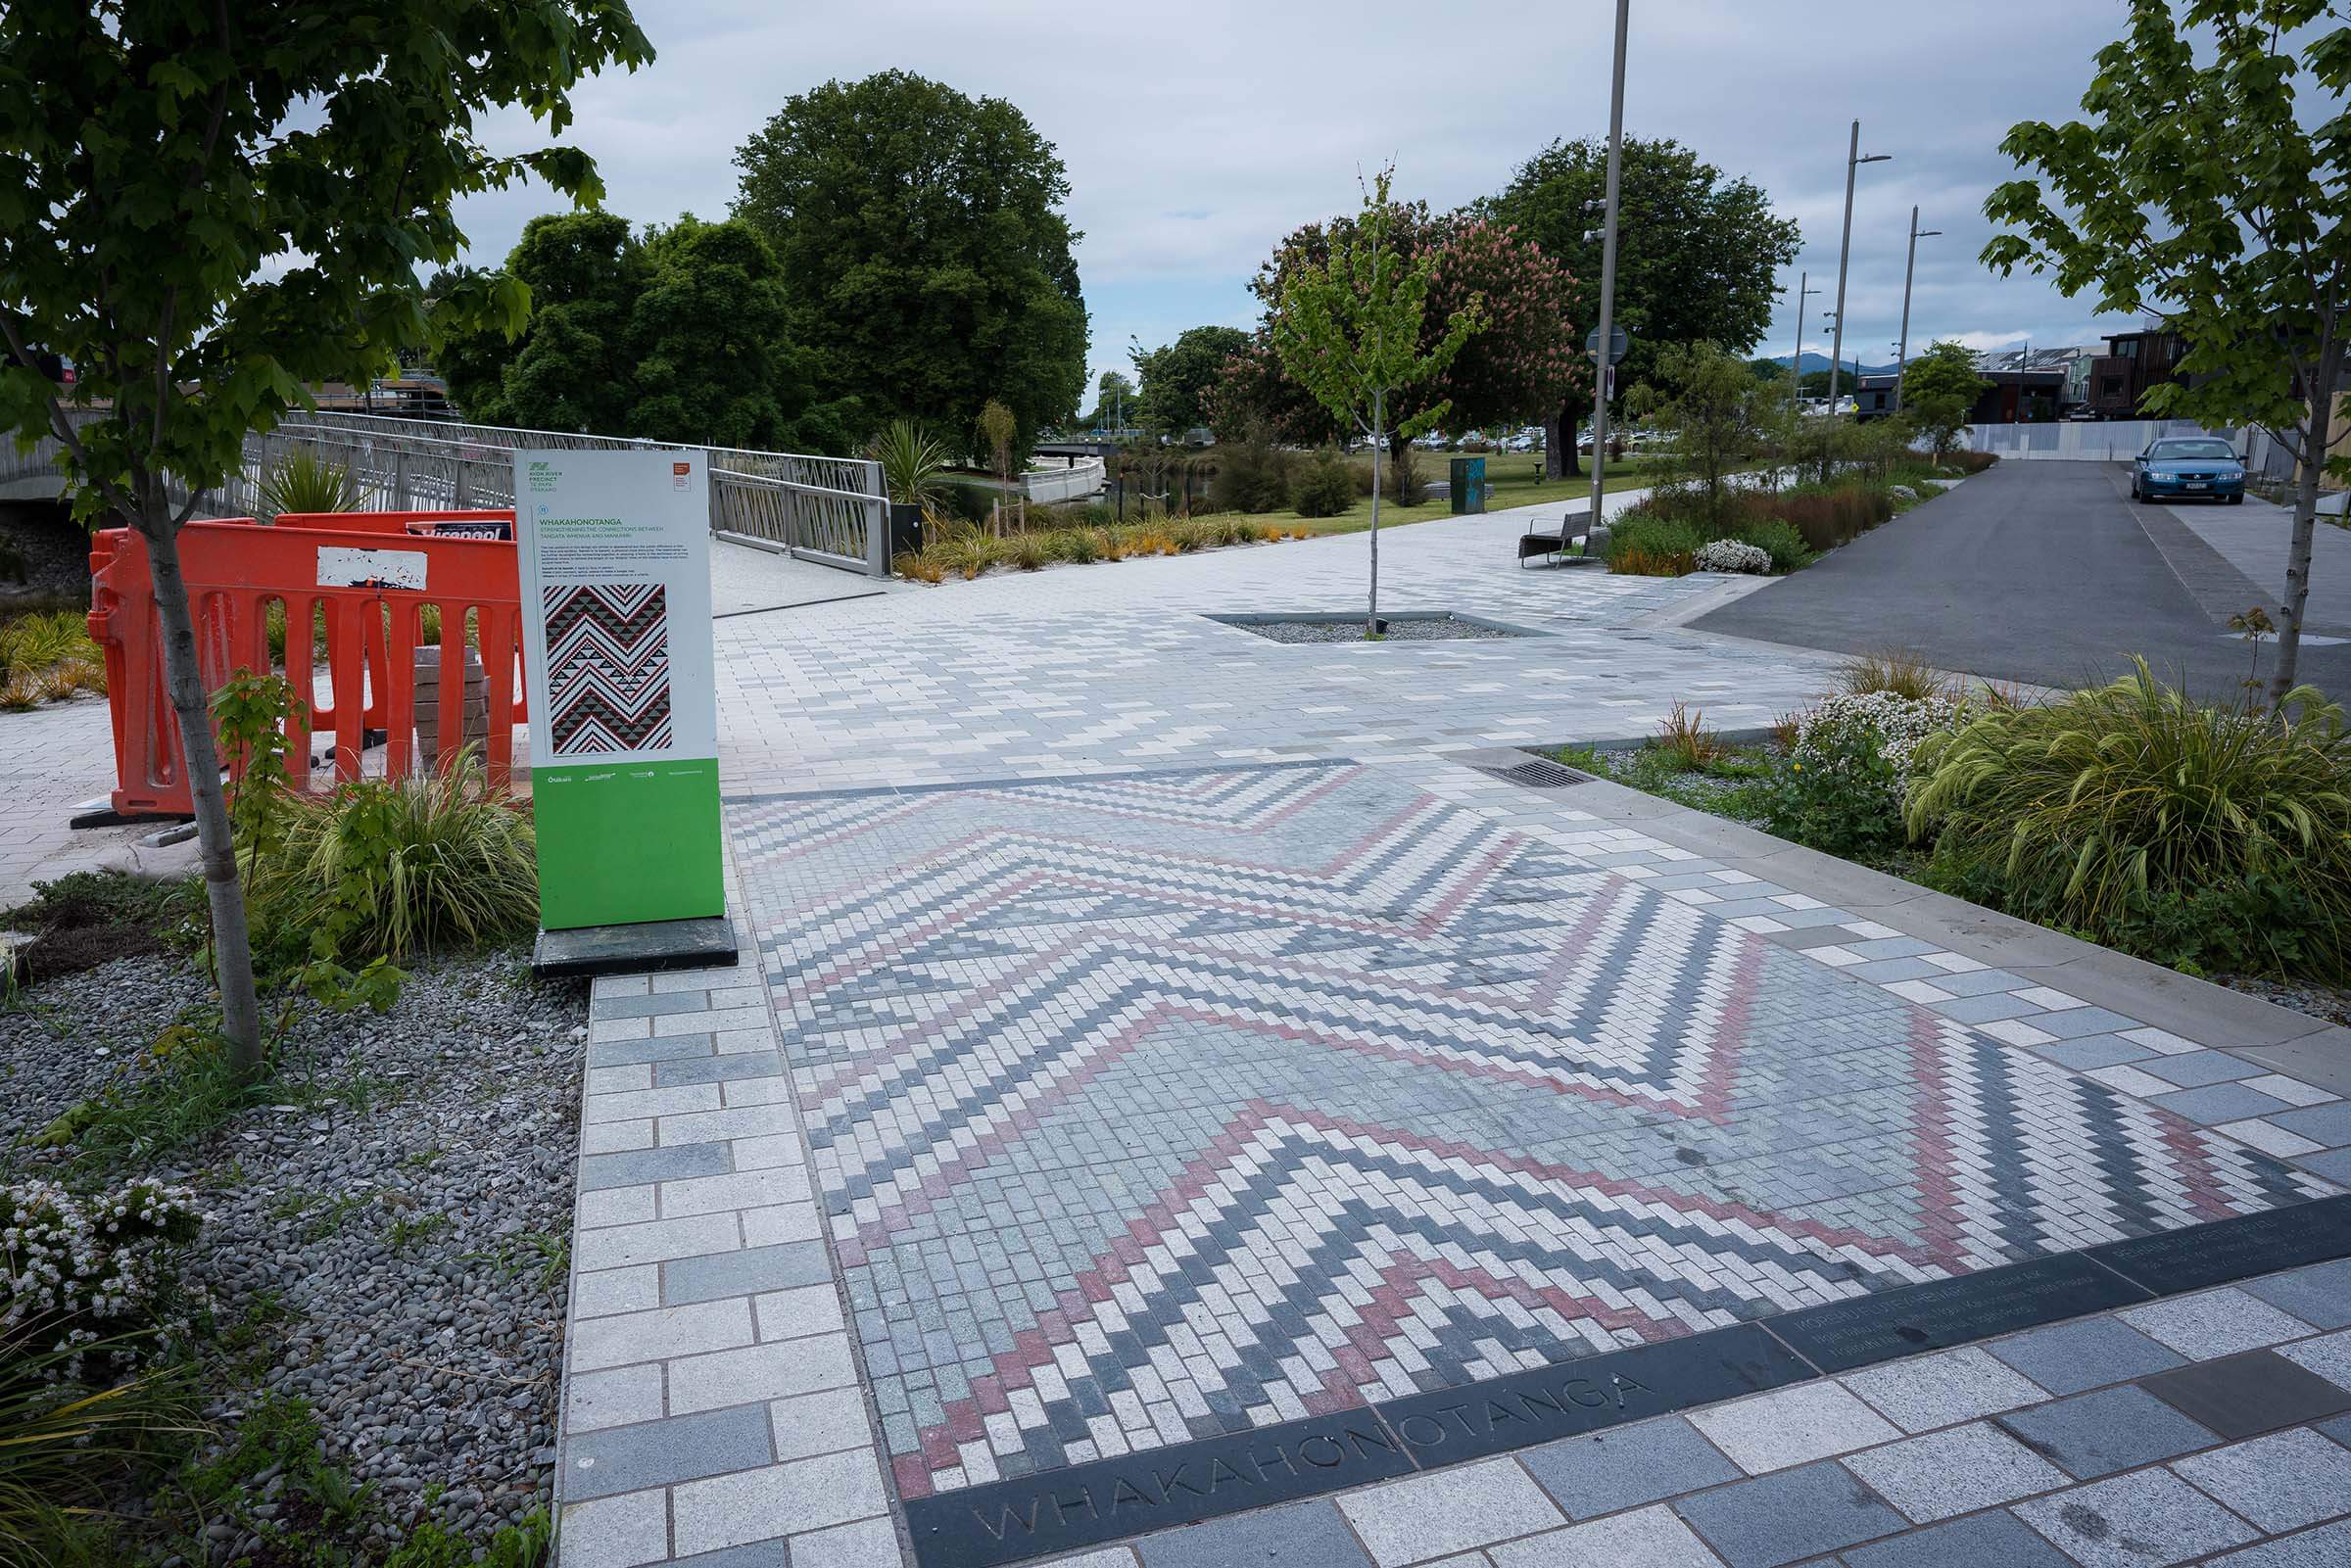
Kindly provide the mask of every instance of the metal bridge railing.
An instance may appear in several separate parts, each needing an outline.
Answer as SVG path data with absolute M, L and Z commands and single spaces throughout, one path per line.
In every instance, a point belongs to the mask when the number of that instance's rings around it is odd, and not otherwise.
M 866 460 L 735 449 L 684 447 L 678 444 L 365 414 L 323 412 L 292 416 L 273 431 L 247 437 L 241 469 L 208 498 L 208 515 L 252 515 L 264 510 L 261 492 L 268 472 L 292 451 L 303 447 L 350 470 L 375 507 L 397 510 L 506 507 L 514 504 L 511 452 L 516 449 L 703 451 L 710 474 L 710 526 L 716 534 L 878 578 L 889 574 L 888 507 L 877 463 Z M 18 456 L 13 440 L 0 439 L 0 479 L 54 472 L 59 442 L 44 436 L 27 455 Z M 71 410 L 77 421 L 104 417 L 104 410 Z

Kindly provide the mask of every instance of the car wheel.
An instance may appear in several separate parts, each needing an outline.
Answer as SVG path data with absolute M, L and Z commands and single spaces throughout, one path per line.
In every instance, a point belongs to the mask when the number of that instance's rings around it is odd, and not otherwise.
M 2144 496 L 2135 477 L 2131 486 L 2130 498 L 2135 502 L 2143 501 Z
M 2244 499 L 2243 495 L 2240 491 L 2226 498 L 2227 503 L 2232 505 L 2241 504 Z

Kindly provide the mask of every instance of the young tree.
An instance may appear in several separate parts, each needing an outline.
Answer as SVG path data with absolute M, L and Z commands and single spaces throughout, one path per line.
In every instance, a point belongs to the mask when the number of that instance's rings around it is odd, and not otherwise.
M 474 135 L 485 112 L 519 105 L 559 134 L 570 119 L 568 89 L 606 62 L 645 63 L 652 51 L 620 0 L 527 0 L 488 7 L 457 0 L 351 0 L 327 9 L 300 0 L 168 5 L 33 0 L 0 8 L 0 335 L 18 358 L 36 346 L 73 358 L 78 380 L 67 390 L 16 364 L 0 370 L 0 427 L 60 440 L 79 516 L 115 511 L 144 539 L 155 583 L 166 676 L 193 796 L 227 1040 L 240 1069 L 261 1065 L 261 1039 L 246 920 L 178 543 L 180 530 L 242 461 L 244 437 L 310 404 L 304 383 L 365 380 L 431 337 L 436 321 L 520 321 L 528 294 L 516 281 L 453 280 L 430 316 L 415 267 L 455 261 L 464 242 L 451 213 L 456 199 L 535 173 L 576 200 L 600 196 L 592 162 L 574 149 L 493 157 Z
M 1024 450 L 1039 429 L 1074 417 L 1086 388 L 1087 320 L 1073 250 L 1079 236 L 1065 217 L 1069 179 L 1057 152 L 1015 106 L 999 98 L 975 98 L 904 71 L 887 71 L 854 82 L 832 81 L 792 98 L 735 156 L 744 175 L 733 214 L 757 227 L 774 246 L 791 299 L 793 340 L 812 352 L 822 400 L 860 399 L 869 429 L 895 412 L 941 430 L 969 429 L 984 402 L 996 397 L 1012 408 Z
M 1752 457 L 1764 441 L 1770 409 L 1786 403 L 1777 387 L 1759 383 L 1740 359 L 1711 343 L 1666 346 L 1656 357 L 1660 378 L 1677 392 L 1660 403 L 1662 416 L 1675 432 L 1669 452 L 1695 488 L 1698 503 L 1708 525 L 1723 522 L 1731 494 L 1730 476 Z
M 1208 400 L 1229 359 L 1247 348 L 1250 334 L 1236 327 L 1210 325 L 1186 329 L 1173 342 L 1149 353 L 1138 350 L 1131 356 L 1142 384 L 1137 405 L 1143 423 L 1177 436 L 1210 422 Z
M 999 400 L 990 399 L 983 406 L 975 422 L 975 434 L 990 457 L 993 470 L 1008 494 L 1012 481 L 1015 446 L 1018 435 L 1018 421 L 1012 410 Z M 1004 505 L 1004 496 L 1000 495 L 993 510 L 1000 521 Z
M 1453 317 L 1474 297 L 1484 302 L 1482 327 L 1452 360 L 1426 381 L 1399 390 L 1389 412 L 1396 416 L 1387 455 L 1398 479 L 1406 473 L 1411 449 L 1401 426 L 1415 414 L 1443 405 L 1437 426 L 1453 434 L 1540 420 L 1571 387 L 1589 384 L 1589 368 L 1572 316 L 1574 282 L 1537 246 L 1511 227 L 1471 215 L 1432 216 L 1423 203 L 1396 203 L 1385 216 L 1389 243 L 1407 268 L 1428 259 L 1430 282 L 1422 328 L 1422 349 L 1433 349 Z M 1289 439 L 1305 442 L 1328 440 L 1327 411 L 1304 387 L 1285 374 L 1270 386 L 1263 371 L 1279 367 L 1279 355 L 1265 354 L 1254 367 L 1244 354 L 1228 386 L 1234 391 L 1254 383 L 1261 404 L 1254 409 Z M 1352 214 L 1296 229 L 1262 266 L 1251 287 L 1271 312 L 1294 272 L 1308 264 L 1327 265 L 1335 248 L 1360 241 L 1362 219 Z
M 2143 405 L 2150 414 L 2264 427 L 2298 463 L 2291 537 L 2271 693 L 2274 703 L 2295 686 L 2321 473 L 2328 461 L 2332 405 L 2351 345 L 2351 123 L 2341 112 L 2351 81 L 2351 32 L 2338 0 L 2131 0 L 2128 34 L 2100 52 L 2080 121 L 2015 124 L 2001 151 L 2042 176 L 2004 183 L 1986 201 L 1986 215 L 2015 231 L 1995 236 L 1982 255 L 1991 267 L 2050 272 L 2066 296 L 2095 289 L 2101 312 L 2157 314 L 2186 345 L 2175 378 L 2149 391 Z
M 1940 465 L 1964 428 L 1981 389 L 1990 384 L 1977 370 L 1974 354 L 1956 342 L 1944 340 L 1933 343 L 1903 368 L 1900 395 L 1901 412 L 1932 442 L 1934 459 Z
M 1370 440 L 1373 463 L 1367 637 L 1377 636 L 1377 552 L 1380 456 L 1393 429 L 1405 442 L 1441 421 L 1449 409 L 1441 400 L 1390 426 L 1391 399 L 1443 373 L 1483 322 L 1484 301 L 1474 294 L 1449 316 L 1432 346 L 1423 349 L 1422 337 L 1437 258 L 1427 254 L 1408 263 L 1391 239 L 1393 169 L 1382 169 L 1368 189 L 1352 234 L 1331 244 L 1327 261 L 1301 261 L 1285 280 L 1269 322 L 1271 340 L 1288 376 L 1311 393 L 1343 428 L 1359 430 Z
M 1796 257 L 1799 225 L 1774 214 L 1766 193 L 1744 177 L 1730 177 L 1676 141 L 1627 138 L 1623 146 L 1614 319 L 1633 335 L 1632 351 L 1618 369 L 1618 386 L 1661 381 L 1655 356 L 1667 344 L 1708 341 L 1743 354 L 1768 330 L 1778 295 L 1776 270 Z M 1607 140 L 1556 142 L 1518 168 L 1506 190 L 1473 206 L 1475 213 L 1515 227 L 1575 280 L 1562 313 L 1578 323 L 1597 321 L 1602 243 L 1598 214 L 1606 194 Z M 1583 356 L 1578 333 L 1579 382 L 1548 409 L 1546 464 L 1554 478 L 1576 471 L 1577 425 L 1591 410 L 1590 359 Z

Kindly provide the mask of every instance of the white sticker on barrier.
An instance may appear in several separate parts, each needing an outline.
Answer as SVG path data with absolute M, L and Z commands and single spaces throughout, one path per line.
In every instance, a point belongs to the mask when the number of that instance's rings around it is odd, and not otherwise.
M 376 587 L 422 591 L 426 589 L 428 555 L 423 551 L 360 548 L 320 546 L 317 551 L 317 587 Z

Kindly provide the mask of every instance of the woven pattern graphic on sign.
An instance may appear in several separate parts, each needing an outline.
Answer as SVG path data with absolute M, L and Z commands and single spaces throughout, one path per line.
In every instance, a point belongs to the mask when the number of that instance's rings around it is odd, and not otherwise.
M 1629 878 L 1353 764 L 1339 762 L 943 790 L 733 802 L 734 829 L 830 1226 L 901 1497 L 913 1497 L 1441 1388 L 2010 1261 L 2288 1204 L 2331 1190 L 2261 1154 L 1785 950 Z
M 669 644 L 665 588 L 656 584 L 547 585 L 544 590 L 552 750 L 558 756 L 659 749 L 671 744 L 672 727 Z

